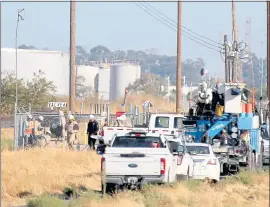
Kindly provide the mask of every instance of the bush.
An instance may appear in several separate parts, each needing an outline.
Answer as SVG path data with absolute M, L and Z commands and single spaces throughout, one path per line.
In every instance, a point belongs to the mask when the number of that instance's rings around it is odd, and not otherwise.
M 61 200 L 58 198 L 51 196 L 42 196 L 42 197 L 31 200 L 27 203 L 27 207 L 65 207 L 69 206 L 64 202 L 66 201 Z

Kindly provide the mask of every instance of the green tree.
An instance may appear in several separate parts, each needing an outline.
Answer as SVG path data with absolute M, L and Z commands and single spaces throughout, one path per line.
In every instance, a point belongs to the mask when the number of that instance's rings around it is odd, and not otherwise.
M 131 83 L 128 87 L 130 92 L 131 91 L 143 93 L 156 95 L 158 96 L 165 95 L 165 92 L 162 92 L 161 89 L 161 85 L 165 85 L 166 84 L 164 79 L 161 78 L 157 75 L 152 74 L 148 73 L 144 73 L 143 75 L 142 73 L 141 79 L 136 80 L 132 85 Z
M 37 73 L 34 73 L 33 79 L 31 80 L 18 79 L 17 83 L 18 85 L 18 107 L 27 107 L 30 103 L 33 110 L 40 110 L 46 107 L 49 101 L 56 100 L 54 95 L 55 91 L 55 86 L 52 81 L 48 81 L 41 70 Z M 14 107 L 16 96 L 16 81 L 15 74 L 12 72 L 3 74 L 1 89 L 2 90 L 1 99 L 2 100 L 1 105 L 2 115 L 6 115 L 10 114 L 14 112 Z
M 47 106 L 48 102 L 52 101 L 55 99 L 54 95 L 56 91 L 56 87 L 52 81 L 48 81 L 46 77 L 45 78 L 45 73 L 40 70 L 39 69 L 38 73 L 34 73 L 33 79 L 29 81 L 26 81 L 27 99 L 33 109 L 39 110 Z
M 85 86 L 85 83 L 84 85 L 86 79 L 84 78 L 86 77 L 81 76 L 77 76 L 76 81 L 76 96 L 79 97 L 89 98 L 92 94 L 93 90 L 91 87 L 87 86 Z

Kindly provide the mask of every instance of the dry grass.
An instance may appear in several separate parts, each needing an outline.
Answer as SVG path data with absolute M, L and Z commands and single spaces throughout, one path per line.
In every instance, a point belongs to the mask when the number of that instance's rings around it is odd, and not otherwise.
M 14 128 L 1 128 L 1 139 L 12 139 L 13 141 L 14 137 Z
M 37 150 L 25 151 L 19 151 L 15 152 L 9 151 L 2 151 L 2 204 L 17 203 L 24 203 L 26 198 L 22 195 L 38 196 L 44 193 L 61 193 L 65 187 L 72 186 L 84 186 L 89 189 L 100 189 L 100 176 L 98 175 L 100 167 L 100 157 L 92 152 L 74 152 L 58 149 L 49 149 L 45 150 L 35 149 Z
M 169 103 L 165 100 L 162 98 L 147 94 L 129 94 L 127 98 L 126 107 L 127 105 L 127 111 L 129 111 L 129 104 L 131 103 L 134 105 L 132 106 L 137 105 L 139 106 L 141 111 L 142 111 L 142 105 L 144 101 L 152 101 L 153 105 L 154 105 L 153 112 L 159 111 L 166 112 L 175 112 L 175 103 L 173 102 Z M 123 110 L 121 106 L 122 102 L 123 104 L 123 99 L 121 99 L 121 100 L 113 102 L 110 103 L 111 109 L 111 113 L 115 113 L 117 111 L 121 111 Z M 98 103 L 98 100 L 92 100 L 90 101 L 84 101 L 84 106 L 83 113 L 89 113 L 90 111 L 90 103 Z M 80 102 L 78 99 L 76 102 L 76 107 L 75 109 L 78 114 L 80 111 Z M 63 101 L 68 102 L 68 98 L 66 97 L 60 97 L 62 98 L 57 98 L 57 101 Z M 100 100 L 100 103 L 106 103 L 106 101 L 104 101 Z
M 51 149 L 43 150 L 38 149 L 30 151 L 16 152 L 2 151 L 2 206 L 9 204 L 20 204 L 25 203 L 28 198 L 42 195 L 45 193 L 62 193 L 66 187 L 82 186 L 90 190 L 100 190 L 100 177 L 99 173 L 100 167 L 100 157 L 92 152 L 74 152 L 57 149 Z M 211 186 L 210 184 L 193 181 L 159 187 L 151 187 L 147 186 L 142 193 L 136 192 L 123 192 L 113 198 L 109 197 L 102 200 L 98 194 L 91 192 L 77 201 L 73 206 L 90 207 L 119 207 L 123 206 L 138 207 L 157 207 L 161 206 L 180 207 L 186 207 L 190 206 L 199 207 L 232 207 L 241 206 L 245 207 L 252 206 L 264 207 L 269 206 L 269 172 L 261 173 L 253 173 L 243 172 L 238 177 L 229 179 L 216 186 Z
M 269 207 L 269 174 L 268 173 L 242 173 L 239 177 L 228 180 L 214 186 L 207 183 L 203 183 L 195 181 L 186 182 L 159 187 L 153 187 L 147 186 L 142 193 L 136 192 L 124 192 L 119 194 L 113 198 L 108 197 L 102 200 L 93 193 L 89 195 L 79 199 L 79 201 L 75 202 L 73 206 L 88 207 L 120 207 L 124 206 L 135 207 L 240 207 L 250 207 L 254 206 L 261 207 Z M 241 176 L 250 178 L 250 184 L 245 184 L 242 180 Z

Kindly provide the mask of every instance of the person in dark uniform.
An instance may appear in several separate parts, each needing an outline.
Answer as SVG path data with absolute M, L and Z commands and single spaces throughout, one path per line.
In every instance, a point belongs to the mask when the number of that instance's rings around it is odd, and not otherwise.
M 95 145 L 96 139 L 91 137 L 93 135 L 97 135 L 97 134 L 99 130 L 99 125 L 97 121 L 96 121 L 94 116 L 92 115 L 90 115 L 90 119 L 88 123 L 87 131 L 88 137 L 88 144 L 90 148 L 90 149 L 95 150 Z

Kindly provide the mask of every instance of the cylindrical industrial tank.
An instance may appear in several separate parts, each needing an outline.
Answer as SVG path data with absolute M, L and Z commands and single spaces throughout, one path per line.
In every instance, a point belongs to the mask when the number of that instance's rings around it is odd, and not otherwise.
M 91 87 L 93 90 L 95 87 L 95 81 L 96 77 L 99 72 L 99 68 L 94 66 L 81 65 L 77 65 L 76 67 L 77 71 L 77 77 L 80 76 L 84 77 L 85 79 L 85 80 L 82 84 L 85 86 Z
M 115 101 L 113 100 L 118 100 L 124 97 L 125 89 L 125 88 L 129 86 L 129 84 L 133 84 L 137 79 L 140 79 L 141 73 L 141 68 L 139 65 L 127 63 L 121 63 L 117 64 L 111 65 L 110 74 L 110 100 Z
M 104 69 L 100 69 L 99 71 L 97 87 L 97 90 L 99 94 L 99 98 L 100 98 L 104 100 L 109 100 L 110 86 L 110 69 L 106 69 L 108 68 Z

